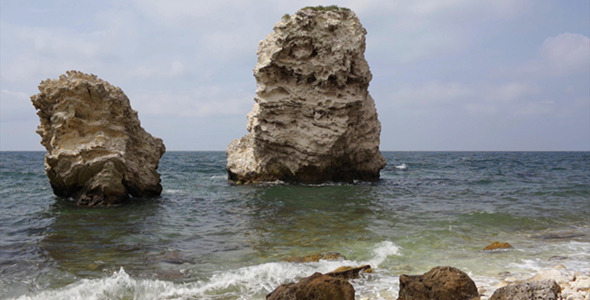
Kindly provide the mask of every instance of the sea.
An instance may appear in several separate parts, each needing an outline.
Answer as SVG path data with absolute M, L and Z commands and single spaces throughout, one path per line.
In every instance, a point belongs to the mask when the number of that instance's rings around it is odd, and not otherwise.
M 559 268 L 565 272 L 590 274 L 590 152 L 383 152 L 388 162 L 378 182 L 329 183 L 314 185 L 274 183 L 241 186 L 227 183 L 225 152 L 167 152 L 161 159 L 159 169 L 163 187 L 162 196 L 150 199 L 134 199 L 120 206 L 95 208 L 78 207 L 70 200 L 57 197 L 53 193 L 43 168 L 44 152 L 0 152 L 0 299 L 263 299 L 280 284 L 293 282 L 317 272 L 329 272 L 341 266 L 371 265 L 373 271 L 351 281 L 358 299 L 397 299 L 401 274 L 418 275 L 436 266 L 453 266 L 467 273 L 474 281 L 482 294 L 488 297 L 505 278 L 527 278 L 540 271 Z M 336 251 L 345 257 L 339 260 L 303 263 L 287 262 L 285 258 Z M 481 250 L 494 241 L 510 243 L 513 248 L 491 251 Z

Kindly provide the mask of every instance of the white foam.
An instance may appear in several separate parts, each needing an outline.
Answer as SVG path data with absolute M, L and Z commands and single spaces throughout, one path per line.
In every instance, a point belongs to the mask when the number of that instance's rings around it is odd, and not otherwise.
M 178 189 L 165 189 L 163 192 L 164 195 L 168 194 L 171 195 L 176 195 L 185 194 L 186 192 L 186 191 Z
M 368 264 L 374 267 L 378 267 L 382 263 L 390 256 L 399 255 L 400 250 L 399 247 L 390 241 L 383 241 L 376 245 L 372 251 L 373 255 L 372 259 L 368 261 Z
M 398 170 L 402 170 L 403 171 L 408 169 L 407 165 L 404 163 L 401 164 L 394 167 Z
M 57 290 L 43 291 L 36 295 L 29 295 L 21 296 L 18 300 L 48 299 L 46 300 L 57 299 L 87 299 L 91 300 L 114 299 L 130 298 L 135 299 L 143 299 L 158 298 L 161 292 L 174 288 L 172 283 L 155 280 L 138 280 L 131 278 L 122 267 L 119 271 L 108 277 L 100 279 L 84 279 Z
M 250 266 L 213 274 L 209 279 L 190 283 L 176 283 L 158 280 L 132 278 L 123 268 L 109 276 L 99 279 L 84 279 L 59 289 L 42 291 L 35 295 L 21 296 L 18 300 L 57 299 L 144 299 L 206 299 L 217 298 L 246 299 L 259 298 L 272 291 L 281 284 L 296 281 L 317 272 L 326 273 L 345 265 L 354 266 L 369 264 L 374 268 L 378 266 L 390 256 L 399 254 L 399 247 L 389 241 L 384 241 L 374 246 L 372 250 L 373 257 L 369 261 L 363 262 L 351 260 L 330 261 L 324 260 L 307 263 L 273 262 Z M 377 272 L 353 282 L 358 295 L 370 295 L 370 299 L 390 299 L 388 296 L 384 298 L 379 295 L 392 295 L 396 294 L 398 278 L 384 273 Z
M 83 279 L 59 289 L 41 291 L 33 295 L 21 296 L 18 300 L 57 299 L 93 299 L 97 300 L 108 299 L 261 299 L 281 284 L 297 281 L 316 272 L 325 273 L 332 271 L 341 266 L 357 266 L 368 264 L 373 267 L 373 273 L 362 274 L 361 278 L 351 281 L 356 291 L 356 299 L 396 299 L 399 288 L 399 274 L 387 270 L 388 260 L 403 254 L 401 248 L 394 243 L 386 240 L 374 245 L 367 250 L 372 256 L 365 260 L 348 260 L 330 261 L 322 260 L 308 263 L 272 262 L 213 273 L 208 279 L 187 283 L 177 283 L 159 280 L 135 278 L 126 273 L 123 268 L 109 276 L 99 279 Z M 510 278 L 524 279 L 549 268 L 556 263 L 543 258 L 524 258 L 506 266 L 505 270 L 510 271 Z M 559 263 L 564 263 L 570 271 L 588 270 L 590 265 L 582 263 L 589 257 L 590 243 L 572 241 L 564 244 L 569 251 L 568 259 Z M 468 272 L 479 288 L 483 288 L 487 297 L 496 289 L 501 278 L 497 276 L 483 276 L 473 272 Z M 568 267 L 570 263 L 577 263 L 577 266 Z

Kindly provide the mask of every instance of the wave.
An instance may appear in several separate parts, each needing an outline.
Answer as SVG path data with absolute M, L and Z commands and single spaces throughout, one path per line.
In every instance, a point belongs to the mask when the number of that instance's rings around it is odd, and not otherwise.
M 384 241 L 374 246 L 371 250 L 372 256 L 368 261 L 343 260 L 333 261 L 320 260 L 319 262 L 303 263 L 281 262 L 272 262 L 255 265 L 213 274 L 209 279 L 190 283 L 176 283 L 162 280 L 134 278 L 127 273 L 123 267 L 118 271 L 109 276 L 98 279 L 83 279 L 59 289 L 42 291 L 34 295 L 23 295 L 17 300 L 66 299 L 92 299 L 96 300 L 109 299 L 255 299 L 262 298 L 281 284 L 292 282 L 316 272 L 326 273 L 334 270 L 343 265 L 355 266 L 369 264 L 376 268 L 390 256 L 399 254 L 400 248 L 390 241 Z M 382 293 L 382 290 L 393 290 L 398 280 L 396 276 L 376 273 L 371 274 L 371 278 L 363 278 L 352 282 L 358 294 L 369 294 Z
M 326 273 L 334 270 L 341 266 L 358 266 L 368 264 L 372 266 L 374 271 L 351 281 L 355 289 L 357 299 L 396 299 L 399 288 L 399 274 L 388 268 L 397 260 L 403 257 L 402 248 L 393 242 L 386 240 L 370 246 L 367 252 L 371 255 L 365 260 L 347 260 L 329 261 L 323 260 L 307 263 L 279 262 L 270 262 L 214 273 L 207 279 L 194 282 L 174 282 L 162 280 L 142 278 L 135 278 L 127 273 L 123 267 L 109 276 L 98 279 L 83 279 L 62 288 L 40 291 L 35 294 L 21 296 L 18 300 L 57 299 L 91 299 L 95 300 L 112 299 L 262 299 L 281 284 L 297 281 L 316 272 Z M 506 266 L 507 275 L 489 276 L 474 273 L 467 268 L 465 270 L 481 289 L 486 290 L 486 294 L 491 295 L 501 280 L 508 276 L 519 280 L 529 278 L 533 275 L 550 269 L 557 262 L 539 258 L 524 257 Z M 566 268 L 563 272 L 579 272 L 590 273 L 589 253 L 590 243 L 574 241 L 560 244 L 571 250 L 568 258 L 553 258 Z M 411 274 L 423 273 L 415 269 Z
M 398 170 L 404 171 L 408 169 L 407 165 L 404 163 L 401 164 L 394 167 Z

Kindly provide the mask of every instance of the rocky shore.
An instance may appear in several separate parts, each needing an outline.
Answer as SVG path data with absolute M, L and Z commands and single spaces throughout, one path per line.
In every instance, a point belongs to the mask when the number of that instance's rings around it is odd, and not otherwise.
M 523 278 L 507 273 L 500 274 L 500 278 L 497 285 L 492 287 L 478 287 L 468 274 L 456 268 L 448 266 L 438 266 L 421 275 L 399 275 L 399 290 L 397 300 L 535 300 L 539 299 L 572 300 L 590 300 L 590 274 L 574 273 L 566 269 L 562 265 L 557 265 L 552 269 L 541 271 L 533 276 Z M 283 284 L 267 295 L 266 299 L 275 300 L 298 299 L 355 299 L 355 293 L 354 288 L 349 281 L 368 276 L 374 271 L 370 265 L 365 265 L 356 267 L 344 266 L 326 274 L 316 273 L 292 283 Z M 320 260 L 344 261 L 346 257 L 336 252 L 328 252 L 299 257 L 284 258 L 283 261 L 298 263 L 316 262 Z M 500 249 L 509 247 L 504 243 Z M 371 300 L 362 296 L 362 300 Z

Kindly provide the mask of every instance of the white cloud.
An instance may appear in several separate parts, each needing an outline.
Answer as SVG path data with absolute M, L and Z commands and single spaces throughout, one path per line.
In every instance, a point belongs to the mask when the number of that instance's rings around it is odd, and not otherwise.
M 411 63 L 422 60 L 469 52 L 473 47 L 477 47 L 479 41 L 487 39 L 488 28 L 500 26 L 506 19 L 512 19 L 526 13 L 531 5 L 531 0 L 474 1 L 466 0 L 426 0 L 419 1 L 351 1 L 351 6 L 359 9 L 359 15 L 366 14 L 366 19 L 360 18 L 369 28 L 369 38 L 372 46 L 383 51 L 378 54 L 388 58 L 391 63 Z
M 185 66 L 180 60 L 174 60 L 170 62 L 157 65 L 143 65 L 135 66 L 132 70 L 128 71 L 127 76 L 128 77 L 136 79 L 157 78 L 170 78 L 182 76 L 185 72 Z
M 392 95 L 394 105 L 401 106 L 406 111 L 416 114 L 425 114 L 448 113 L 452 114 L 464 112 L 468 115 L 487 115 L 494 114 L 509 115 L 538 114 L 548 113 L 547 107 L 550 107 L 553 103 L 537 97 L 541 91 L 540 87 L 532 83 L 512 82 L 496 84 L 490 83 L 476 83 L 469 85 L 456 82 L 441 82 L 435 81 L 402 88 Z
M 187 117 L 194 118 L 214 116 L 239 115 L 245 116 L 249 109 L 253 104 L 252 95 L 252 91 L 237 90 L 230 86 L 211 86 L 209 87 L 201 87 L 188 91 L 183 91 L 182 93 L 174 92 L 144 93 L 139 93 L 129 96 L 135 109 L 139 111 L 141 115 Z
M 394 102 L 396 102 L 413 107 L 420 106 L 432 107 L 442 105 L 448 105 L 469 97 L 473 94 L 472 90 L 465 86 L 459 83 L 443 83 L 436 81 L 414 86 L 410 86 L 399 89 L 393 96 Z
M 513 82 L 503 84 L 501 85 L 488 87 L 486 92 L 487 96 L 486 97 L 489 101 L 508 102 L 521 100 L 526 98 L 532 95 L 535 95 L 539 93 L 541 89 L 536 85 L 531 83 Z
M 556 36 L 546 38 L 538 48 L 537 53 L 534 58 L 524 64 L 520 67 L 516 69 L 516 75 L 520 76 L 537 77 L 551 77 L 555 78 L 590 72 L 590 38 L 581 34 L 567 33 L 563 33 Z
M 554 37 L 550 37 L 545 40 L 542 45 L 540 51 L 538 64 L 546 64 L 548 70 L 562 75 L 581 71 L 590 72 L 590 39 L 586 36 L 579 34 L 567 33 L 563 33 Z
M 1 106 L 0 115 L 3 122 L 10 121 L 35 120 L 36 118 L 35 110 L 30 100 L 30 95 L 24 92 L 2 89 L 0 93 L 0 108 Z

